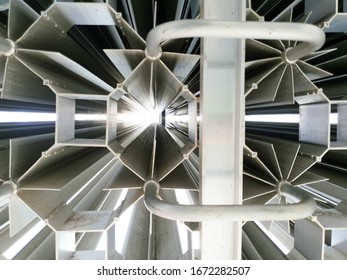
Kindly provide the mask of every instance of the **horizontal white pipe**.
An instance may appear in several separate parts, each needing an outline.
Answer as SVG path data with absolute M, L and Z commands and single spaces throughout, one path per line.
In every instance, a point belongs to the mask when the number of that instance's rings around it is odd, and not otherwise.
M 226 220 L 227 221 L 248 221 L 295 220 L 307 217 L 315 211 L 316 205 L 312 197 L 304 191 L 288 184 L 282 184 L 279 188 L 280 194 L 296 202 L 291 204 L 265 205 L 184 205 L 168 203 L 160 199 L 159 194 L 160 187 L 157 182 L 150 180 L 145 183 L 144 188 L 145 193 L 144 200 L 147 209 L 156 215 L 167 219 L 194 222 L 209 222 Z
M 249 38 L 267 40 L 280 40 L 301 41 L 295 47 L 287 49 L 283 55 L 288 63 L 292 63 L 301 58 L 321 48 L 325 41 L 325 33 L 319 28 L 313 25 L 300 23 L 263 22 L 238 22 L 226 21 L 204 20 L 181 20 L 169 22 L 159 25 L 151 30 L 148 34 L 146 40 L 146 57 L 152 60 L 159 59 L 162 51 L 160 45 L 163 42 L 171 39 L 197 37 L 232 38 L 245 39 Z

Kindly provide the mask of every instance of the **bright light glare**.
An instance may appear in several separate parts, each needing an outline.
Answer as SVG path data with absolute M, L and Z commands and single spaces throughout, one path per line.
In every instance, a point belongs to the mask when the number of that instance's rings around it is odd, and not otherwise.
M 0 112 L 0 123 L 21 122 L 51 122 L 56 120 L 56 114 L 54 113 L 41 113 L 29 112 L 4 111 Z
M 76 114 L 75 116 L 75 120 L 78 121 L 106 121 L 107 119 L 107 118 L 106 114 Z
M 338 114 L 337 113 L 333 113 L 331 114 L 330 115 L 330 124 L 337 124 L 338 122 Z
M 299 114 L 265 114 L 263 115 L 249 115 L 245 116 L 245 121 L 252 122 L 266 122 L 285 123 L 299 123 Z
M 16 123 L 39 122 L 56 122 L 56 113 L 29 112 L 7 111 L 0 111 L 0 123 Z M 156 124 L 160 123 L 160 112 L 155 110 L 150 112 L 146 111 L 135 112 L 121 113 L 117 114 L 117 123 L 126 123 L 130 125 L 144 124 L 145 125 L 152 124 L 152 123 Z M 75 114 L 75 121 L 107 121 L 107 115 L 105 114 Z
M 156 110 L 152 110 L 154 111 L 150 111 L 145 114 L 144 113 L 143 120 L 146 124 L 159 124 L 160 122 L 160 112 Z
M 183 254 L 185 254 L 188 250 L 188 231 L 186 226 L 181 221 L 177 221 L 177 226 L 180 242 L 182 253 Z
M 174 122 L 179 123 L 188 123 L 188 117 L 189 119 L 188 115 L 167 115 L 165 118 L 165 119 L 167 122 L 176 123 Z
M 40 221 L 36 224 L 27 232 L 16 242 L 9 248 L 3 253 L 4 257 L 8 259 L 13 259 L 32 239 L 45 227 L 46 223 L 42 221 Z
M 191 204 L 191 202 L 188 195 L 187 194 L 187 190 L 181 189 L 175 189 L 175 193 L 177 201 L 181 204 L 187 204 L 185 205 Z
M 0 123 L 23 122 L 52 122 L 56 121 L 56 114 L 54 113 L 16 112 L 18 111 L 2 111 L 0 114 Z M 160 113 L 155 110 L 151 112 L 133 113 L 121 113 L 117 115 L 117 121 L 120 123 L 129 123 L 138 124 L 142 123 L 147 124 L 156 124 L 160 123 Z M 250 122 L 262 122 L 285 123 L 299 123 L 300 118 L 299 114 L 263 114 L 259 115 L 245 115 L 245 121 Z M 75 121 L 106 121 L 107 118 L 106 114 L 75 114 Z M 166 115 L 166 122 L 175 122 L 188 123 L 188 115 Z M 330 124 L 338 124 L 338 114 L 333 112 L 330 116 Z
M 283 123 L 299 123 L 300 118 L 299 114 L 263 114 L 259 115 L 246 115 L 245 117 L 245 121 L 252 122 L 262 122 Z M 337 124 L 338 120 L 338 115 L 337 113 L 333 113 L 331 114 L 330 115 L 330 124 Z
M 117 114 L 117 121 L 118 123 L 122 123 L 135 124 L 133 125 L 140 124 L 146 125 L 153 124 L 158 124 L 160 121 L 160 113 L 157 113 L 157 111 L 147 112 L 149 111 L 138 111 L 140 112 L 132 113 L 121 113 Z
M 7 111 L 4 111 L 0 112 L 0 123 L 25 122 L 52 122 L 56 121 L 56 113 L 29 112 Z M 75 120 L 78 121 L 106 121 L 107 117 L 106 114 L 76 114 L 75 116 Z
M 116 249 L 120 254 L 124 254 L 124 251 L 128 242 L 130 231 L 132 218 L 135 208 L 135 204 L 134 204 L 128 208 L 119 218 L 115 226 L 116 236 Z
M 188 232 L 187 228 L 181 221 L 177 221 L 177 227 L 180 241 L 182 252 L 182 254 L 185 254 L 188 250 Z M 177 200 L 179 204 L 189 205 L 191 202 L 189 198 L 188 194 L 186 190 L 179 189 L 175 189 L 176 200 Z

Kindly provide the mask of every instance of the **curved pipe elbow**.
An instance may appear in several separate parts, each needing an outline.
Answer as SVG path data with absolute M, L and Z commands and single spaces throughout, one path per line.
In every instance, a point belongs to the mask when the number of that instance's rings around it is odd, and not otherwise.
M 146 55 L 148 59 L 153 60 L 159 59 L 162 52 L 160 44 L 165 41 L 173 39 L 183 38 L 198 37 L 225 38 L 275 40 L 288 40 L 301 42 L 286 52 L 286 60 L 293 62 L 321 48 L 325 41 L 325 33 L 319 28 L 313 25 L 301 23 L 249 22 L 216 21 L 214 20 L 181 20 L 169 22 L 159 25 L 151 30 L 148 34 L 146 40 Z
M 162 201 L 159 196 L 160 185 L 154 181 L 146 181 L 144 188 L 145 194 L 144 199 L 147 209 L 154 214 L 167 219 L 194 222 L 233 221 L 240 221 L 291 220 L 295 220 L 305 218 L 313 213 L 317 207 L 312 197 L 302 190 L 289 185 L 281 186 L 281 194 L 295 201 L 293 204 L 279 205 L 186 205 L 174 204 Z

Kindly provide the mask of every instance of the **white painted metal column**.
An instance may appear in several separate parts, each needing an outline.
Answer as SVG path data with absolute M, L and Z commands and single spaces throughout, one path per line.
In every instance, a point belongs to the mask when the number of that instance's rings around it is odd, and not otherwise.
M 201 54 L 201 85 L 200 112 L 201 116 L 200 147 L 201 173 L 200 184 L 201 192 L 200 196 L 201 204 L 205 205 L 212 204 L 242 204 L 242 152 L 244 140 L 244 39 L 233 39 L 203 38 Z M 201 259 L 241 259 L 241 222 L 205 222 L 201 223 Z M 203 19 L 238 21 L 245 20 L 245 0 L 222 0 L 218 1 L 208 0 L 201 0 L 201 15 Z

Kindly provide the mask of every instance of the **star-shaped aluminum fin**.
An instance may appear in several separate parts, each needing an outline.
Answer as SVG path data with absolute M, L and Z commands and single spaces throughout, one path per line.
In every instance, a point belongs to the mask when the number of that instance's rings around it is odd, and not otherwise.
M 257 104 L 266 104 L 270 103 L 278 105 L 294 104 L 296 98 L 309 93 L 310 94 L 318 92 L 318 88 L 313 84 L 312 80 L 317 80 L 331 76 L 332 74 L 315 66 L 309 64 L 305 62 L 306 56 L 295 62 L 289 62 L 285 60 L 285 50 L 297 46 L 297 41 L 279 40 L 252 40 L 250 39 L 246 41 L 246 105 L 251 106 Z M 292 22 L 293 16 L 293 7 L 291 7 L 274 20 L 277 22 Z M 308 16 L 300 18 L 299 22 L 306 23 Z M 265 68 L 264 66 L 269 64 L 273 66 Z M 311 54 L 306 58 L 312 58 Z
M 319 161 L 326 151 L 324 147 L 317 145 L 296 143 L 268 137 L 253 135 L 248 135 L 244 149 L 244 182 L 243 186 L 244 194 L 244 203 L 282 204 L 293 203 L 294 201 L 289 200 L 278 193 L 274 190 L 283 182 L 287 182 L 295 187 L 301 185 L 318 183 L 328 180 L 328 179 L 312 172 L 308 171 L 313 165 Z M 269 221 L 264 223 L 265 228 L 270 230 L 274 221 Z M 285 222 L 280 225 L 289 230 L 289 222 Z
M 199 55 L 194 55 L 182 54 L 176 53 L 164 52 L 162 55 L 161 60 L 168 68 L 177 78 L 180 82 L 184 83 L 190 74 L 196 66 L 199 60 Z M 145 57 L 145 52 L 141 50 L 104 50 L 104 51 L 117 69 L 118 69 L 126 80 L 130 74 L 141 62 Z
M 3 55 L 0 56 L 0 64 L 2 84 L 3 84 L 2 89 L 1 98 L 28 102 L 32 102 L 44 104 L 54 104 L 55 98 L 53 92 L 43 85 L 42 80 L 38 77 L 25 66 L 21 62 L 16 56 L 16 52 L 12 55 L 7 57 Z M 7 31 L 1 27 L 0 32 L 0 37 L 7 38 L 16 44 L 17 42 L 37 20 L 39 16 L 32 8 L 23 1 L 11 1 L 8 18 L 8 27 Z

